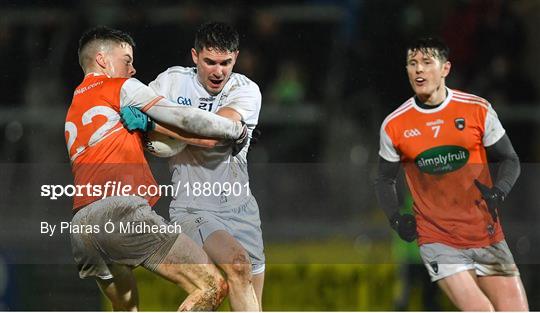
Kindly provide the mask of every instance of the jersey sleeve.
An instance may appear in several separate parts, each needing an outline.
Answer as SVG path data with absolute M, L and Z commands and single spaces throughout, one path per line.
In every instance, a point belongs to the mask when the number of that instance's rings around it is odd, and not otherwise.
M 156 77 L 156 79 L 151 82 L 147 85 L 159 95 L 161 95 L 166 96 L 169 89 L 170 83 L 171 80 L 169 79 L 168 70 L 163 72 Z
M 484 131 L 482 140 L 485 147 L 491 146 L 501 139 L 505 135 L 505 130 L 502 125 L 494 109 L 489 104 L 487 111 L 485 120 Z
M 386 131 L 386 128 L 384 124 L 381 126 L 380 133 L 380 145 L 379 154 L 381 157 L 387 161 L 392 162 L 396 162 L 400 161 L 400 157 L 390 137 Z
M 163 97 L 158 95 L 153 89 L 145 85 L 141 82 L 134 78 L 130 78 L 124 82 L 121 88 L 120 97 L 120 108 L 128 106 L 132 106 L 137 108 L 144 112 L 160 101 Z
M 249 125 L 256 125 L 258 122 L 259 115 L 261 107 L 262 96 L 258 86 L 254 83 L 250 83 L 249 85 L 243 86 L 239 86 L 230 92 L 224 107 L 228 107 L 233 109 L 241 115 L 244 122 Z

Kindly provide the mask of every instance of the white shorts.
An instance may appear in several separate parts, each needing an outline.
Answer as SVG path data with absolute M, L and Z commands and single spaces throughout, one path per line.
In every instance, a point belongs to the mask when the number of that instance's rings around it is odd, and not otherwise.
M 175 222 L 181 225 L 183 232 L 202 247 L 206 239 L 214 232 L 220 230 L 224 230 L 232 236 L 244 247 L 250 258 L 252 265 L 252 275 L 263 273 L 265 270 L 265 260 L 264 249 L 258 204 L 253 196 L 245 204 L 233 210 L 221 212 L 196 210 L 197 209 L 171 207 L 169 211 L 170 213 L 171 222 Z
M 420 254 L 433 282 L 463 271 L 475 270 L 477 276 L 520 276 L 519 271 L 514 261 L 513 257 L 505 240 L 501 241 L 489 246 L 478 248 L 459 249 L 440 243 L 434 243 L 424 244 L 420 246 Z

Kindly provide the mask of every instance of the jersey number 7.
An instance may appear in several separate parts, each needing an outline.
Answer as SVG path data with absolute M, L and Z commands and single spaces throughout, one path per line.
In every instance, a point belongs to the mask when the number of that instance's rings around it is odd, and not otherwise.
M 439 125 L 435 125 L 437 126 L 432 126 L 432 130 L 434 131 L 434 138 L 437 138 L 439 133 L 440 129 L 441 126 Z

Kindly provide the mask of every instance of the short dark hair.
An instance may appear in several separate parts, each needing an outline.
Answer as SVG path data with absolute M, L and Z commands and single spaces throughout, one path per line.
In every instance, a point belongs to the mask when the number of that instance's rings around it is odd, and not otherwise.
M 444 62 L 448 61 L 450 51 L 448 47 L 441 39 L 433 37 L 422 37 L 424 38 L 419 38 L 410 43 L 407 47 L 406 52 L 408 57 L 409 50 L 415 53 L 420 51 L 425 54 L 431 55 L 435 57 Z
M 239 34 L 231 25 L 220 22 L 208 22 L 201 25 L 196 32 L 194 47 L 197 52 L 201 51 L 205 48 L 209 49 L 210 48 L 225 52 L 233 52 L 239 50 Z
M 110 28 L 106 26 L 97 26 L 86 31 L 81 37 L 79 41 L 78 53 L 79 57 L 79 61 L 80 65 L 84 68 L 83 63 L 83 50 L 95 41 L 112 42 L 120 44 L 123 43 L 127 43 L 133 48 L 135 47 L 135 43 L 132 37 L 127 33 L 123 31 L 115 29 Z

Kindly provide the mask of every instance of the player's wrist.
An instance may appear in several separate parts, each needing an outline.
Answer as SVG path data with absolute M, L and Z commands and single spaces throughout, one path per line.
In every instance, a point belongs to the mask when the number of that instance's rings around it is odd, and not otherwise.
M 500 189 L 498 187 L 494 186 L 491 191 L 492 191 L 493 196 L 492 194 L 493 199 L 499 201 L 499 202 L 503 202 L 504 201 L 506 197 L 506 193 Z
M 240 124 L 241 130 L 240 135 L 236 138 L 235 139 L 236 143 L 240 143 L 244 141 L 247 138 L 248 134 L 248 129 L 246 123 L 243 121 L 241 120 L 237 122 L 241 123 Z
M 155 130 L 156 126 L 155 120 L 154 122 L 148 115 L 146 115 L 147 121 L 146 131 L 144 132 L 149 132 Z
M 242 126 L 242 132 L 239 138 L 238 138 L 233 142 L 232 147 L 232 155 L 235 156 L 247 145 L 249 139 L 248 136 L 249 135 L 247 126 L 244 121 L 240 121 L 240 122 Z

